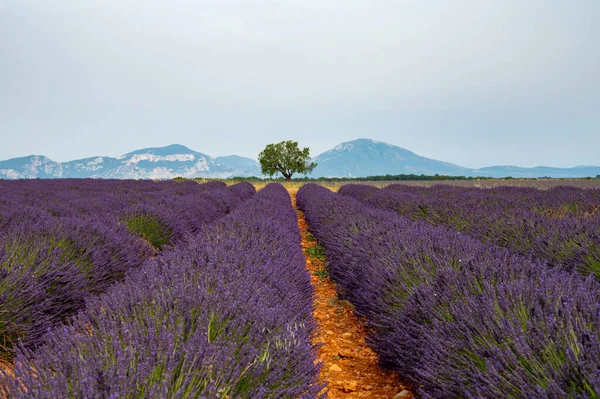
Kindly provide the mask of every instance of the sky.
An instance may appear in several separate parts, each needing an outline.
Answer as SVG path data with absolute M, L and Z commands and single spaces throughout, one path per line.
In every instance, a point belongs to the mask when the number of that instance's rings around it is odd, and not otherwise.
M 255 158 L 266 144 L 287 140 L 297 141 L 316 155 L 340 143 L 358 138 L 370 138 L 406 148 L 420 155 L 473 168 L 493 165 L 550 166 L 600 165 L 600 1 L 596 0 L 69 0 L 0 0 L 0 160 L 33 154 L 44 155 L 60 162 L 94 156 L 117 156 L 137 149 L 178 143 L 214 157 L 233 154 Z

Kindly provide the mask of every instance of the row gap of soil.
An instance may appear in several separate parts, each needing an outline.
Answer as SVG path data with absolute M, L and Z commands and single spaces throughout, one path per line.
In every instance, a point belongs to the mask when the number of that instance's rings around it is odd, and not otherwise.
M 337 297 L 335 284 L 328 276 L 325 257 L 316 241 L 308 231 L 303 212 L 299 211 L 296 206 L 296 193 L 291 191 L 292 201 L 298 213 L 298 222 L 302 235 L 302 247 L 306 257 L 307 268 L 310 273 L 315 292 L 313 313 L 318 327 L 314 342 L 320 347 L 316 358 L 324 364 L 320 374 L 320 380 L 329 386 L 328 399 L 345 398 L 402 398 L 406 399 L 414 397 L 396 373 L 384 370 L 377 365 L 378 357 L 365 342 L 366 331 L 363 324 L 353 312 L 353 306 L 348 300 L 341 300 Z

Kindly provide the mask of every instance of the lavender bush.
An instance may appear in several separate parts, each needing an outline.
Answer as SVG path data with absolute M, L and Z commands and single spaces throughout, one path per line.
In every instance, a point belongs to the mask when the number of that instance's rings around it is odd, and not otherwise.
M 470 272 L 445 270 L 431 286 L 425 286 L 412 296 L 406 306 L 403 334 L 385 337 L 389 339 L 400 339 L 421 334 L 420 361 L 414 363 L 413 373 L 420 382 L 425 397 L 459 397 L 476 398 L 501 397 L 524 398 L 597 398 L 600 391 L 599 304 L 600 299 L 595 281 L 584 282 L 578 277 L 559 270 L 540 269 L 530 277 L 493 283 L 486 281 L 479 287 Z M 413 340 L 404 342 L 407 347 Z
M 281 185 L 270 184 L 223 219 L 201 229 L 197 235 L 190 235 L 138 269 L 130 271 L 122 283 L 114 286 L 105 294 L 89 299 L 86 308 L 68 325 L 53 329 L 45 338 L 45 344 L 36 350 L 19 347 L 15 363 L 15 378 L 6 375 L 1 383 L 7 385 L 10 398 L 53 398 L 62 397 L 109 398 L 314 398 L 322 388 L 316 381 L 318 372 L 311 338 L 314 328 L 312 316 L 312 288 L 300 244 L 300 234 L 288 194 Z
M 559 187 L 545 191 L 530 188 L 500 187 L 491 189 L 463 188 L 441 185 L 430 188 L 391 185 L 384 189 L 361 185 L 344 185 L 338 192 L 379 208 L 391 210 L 414 219 L 423 219 L 431 223 L 447 226 L 469 234 L 485 242 L 508 248 L 520 254 L 529 254 L 544 260 L 553 265 L 561 265 L 569 270 L 577 270 L 585 275 L 593 274 L 600 279 L 600 189 L 579 189 L 572 187 Z
M 30 348 L 37 346 L 48 329 L 84 307 L 86 297 L 103 292 L 116 281 L 120 281 L 128 270 L 137 268 L 155 252 L 148 244 L 131 234 L 131 226 L 120 222 L 127 215 L 156 215 L 155 225 L 144 225 L 139 233 L 143 236 L 150 234 L 153 239 L 163 226 L 169 233 L 157 248 L 181 240 L 185 235 L 198 231 L 202 225 L 223 216 L 253 194 L 254 188 L 246 183 L 227 188 L 221 185 L 208 189 L 195 183 L 190 184 L 142 182 L 94 181 L 61 180 L 57 181 L 29 181 L 1 182 L 0 204 L 0 358 L 11 359 L 14 345 L 20 340 Z M 159 213 L 162 205 L 165 212 Z
M 147 244 L 131 235 L 124 227 L 116 225 L 108 226 L 97 222 L 66 218 L 56 221 L 44 219 L 24 225 L 18 225 L 5 232 L 0 239 L 0 310 L 1 317 L 0 328 L 1 356 L 10 358 L 12 345 L 19 339 L 31 345 L 38 344 L 42 334 L 51 326 L 83 307 L 85 296 L 103 291 L 115 281 L 122 279 L 127 269 L 139 267 L 145 258 L 149 258 L 153 252 Z
M 353 199 L 314 185 L 306 185 L 298 191 L 298 204 L 304 211 L 311 231 L 325 247 L 331 274 L 338 282 L 340 294 L 354 303 L 358 314 L 366 317 L 371 334 L 369 340 L 384 366 L 394 369 L 411 379 L 424 398 L 481 398 L 502 397 L 525 398 L 597 398 L 600 394 L 600 291 L 595 279 L 569 273 L 560 267 L 551 267 L 546 262 L 488 244 L 456 230 L 408 219 L 391 212 L 369 207 Z

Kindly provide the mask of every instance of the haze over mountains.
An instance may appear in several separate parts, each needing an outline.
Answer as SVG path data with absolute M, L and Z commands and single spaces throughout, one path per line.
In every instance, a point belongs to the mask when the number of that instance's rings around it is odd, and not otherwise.
M 260 167 L 256 160 L 234 155 L 214 158 L 208 155 L 194 151 L 182 145 L 176 144 L 164 147 L 140 149 L 115 158 L 101 156 L 60 163 L 41 155 L 33 155 L 0 161 L 0 178 L 6 179 L 43 178 L 105 178 L 128 179 L 169 179 L 180 176 L 189 178 L 196 177 L 216 178 L 261 176 Z M 513 166 L 494 166 L 477 169 L 466 168 L 461 166 L 420 156 L 406 149 L 389 144 L 368 139 L 360 139 L 343 143 L 315 157 L 318 166 L 310 176 L 315 177 L 363 177 L 388 174 L 395 175 L 401 174 L 500 177 L 560 177 L 564 178 L 583 177 L 594 177 L 600 174 L 600 166 L 578 166 L 571 168 L 558 168 L 543 166 L 532 168 L 524 168 Z

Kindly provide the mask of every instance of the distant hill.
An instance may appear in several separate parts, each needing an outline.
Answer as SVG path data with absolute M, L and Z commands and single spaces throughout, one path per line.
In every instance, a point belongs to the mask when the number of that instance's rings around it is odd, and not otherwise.
M 0 178 L 7 179 L 58 178 L 105 178 L 128 179 L 169 179 L 180 176 L 189 178 L 198 177 L 217 178 L 261 176 L 260 165 L 256 160 L 235 155 L 214 158 L 210 156 L 190 149 L 180 144 L 174 144 L 165 147 L 147 148 L 133 151 L 115 158 L 100 156 L 60 163 L 41 155 L 33 155 L 0 161 Z M 462 176 L 473 177 L 554 177 L 562 178 L 593 177 L 600 175 L 600 167 L 596 166 L 581 165 L 570 168 L 559 168 L 543 166 L 528 168 L 513 166 L 494 166 L 477 169 L 467 168 L 454 164 L 423 157 L 403 148 L 386 143 L 367 139 L 359 139 L 341 144 L 313 158 L 319 165 L 310 176 L 315 177 L 364 177 L 378 175 L 397 175 L 401 174 Z
M 358 139 L 353 141 L 343 143 L 317 156 L 313 160 L 319 164 L 311 176 L 318 177 L 363 177 L 381 175 L 415 174 L 478 177 L 487 177 L 500 178 L 504 177 L 527 178 L 547 177 L 564 178 L 593 177 L 600 175 L 600 166 L 578 166 L 571 168 L 558 168 L 542 166 L 530 168 L 526 168 L 514 166 L 494 166 L 477 169 L 466 168 L 461 166 L 420 156 L 406 149 L 386 143 L 368 139 Z
M 495 177 L 503 177 L 510 176 L 516 178 L 548 177 L 561 178 L 588 177 L 594 177 L 600 175 L 600 167 L 594 166 L 577 166 L 570 168 L 561 168 L 542 166 L 527 168 L 512 166 L 493 166 L 491 167 L 486 167 L 476 170 L 478 176 Z
M 140 149 L 115 158 L 101 156 L 60 163 L 53 161 L 46 157 L 36 155 L 4 161 L 0 161 L 0 178 L 10 179 L 35 178 L 105 178 L 128 179 L 168 179 L 176 177 L 213 177 L 224 178 L 236 176 L 250 176 L 260 174 L 260 168 L 255 160 L 238 156 L 214 158 L 192 150 L 182 145 L 176 144 L 164 147 Z
M 234 176 L 254 176 L 258 177 L 262 175 L 260 164 L 255 160 L 248 158 L 235 155 L 216 157 L 215 161 L 223 165 L 227 165 L 233 172 Z
M 0 161 L 0 178 L 9 179 L 32 178 L 53 178 L 57 176 L 62 176 L 63 172 L 62 165 L 44 156 L 38 155 L 30 155 L 30 156 L 15 158 L 4 161 Z
M 317 156 L 312 160 L 319 164 L 311 176 L 318 177 L 364 177 L 378 175 L 419 174 L 432 175 L 436 174 L 454 176 L 471 175 L 472 170 L 450 163 L 435 160 L 420 156 L 408 150 L 390 144 L 369 139 L 359 139 L 342 143 L 331 149 Z

